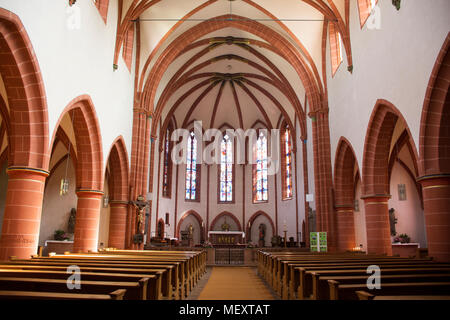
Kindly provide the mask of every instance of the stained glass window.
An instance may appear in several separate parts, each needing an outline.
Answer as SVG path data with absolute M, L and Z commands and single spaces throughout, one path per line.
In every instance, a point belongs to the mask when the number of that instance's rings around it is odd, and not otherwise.
M 255 151 L 255 158 L 256 162 L 253 167 L 254 177 L 254 200 L 255 202 L 268 200 L 268 190 L 267 167 L 267 137 L 261 131 L 256 142 Z
M 172 169 L 171 167 L 172 165 L 170 157 L 171 147 L 170 137 L 171 131 L 172 131 L 170 126 L 166 132 L 165 138 L 164 153 L 164 157 L 163 178 L 163 188 L 162 192 L 164 197 L 169 197 L 170 199 L 171 193 L 171 175 Z
M 233 154 L 232 143 L 230 137 L 226 134 L 225 134 L 221 143 L 221 154 L 220 173 L 219 198 L 221 202 L 229 202 L 233 201 Z
M 192 131 L 188 140 L 187 152 L 186 171 L 186 195 L 185 200 L 197 200 L 197 194 L 198 190 L 197 189 L 198 175 L 197 168 L 198 170 L 197 163 L 197 140 L 193 131 Z
M 292 145 L 290 127 L 286 124 L 283 128 L 282 133 L 282 167 L 283 199 L 287 199 L 292 198 L 293 193 L 292 186 Z

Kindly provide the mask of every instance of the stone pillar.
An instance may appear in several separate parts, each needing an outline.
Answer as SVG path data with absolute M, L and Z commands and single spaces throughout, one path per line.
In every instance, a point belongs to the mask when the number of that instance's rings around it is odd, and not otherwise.
M 127 216 L 128 202 L 124 201 L 116 201 L 112 200 L 110 203 L 110 215 L 109 238 L 109 247 L 120 249 L 125 249 L 126 228 L 127 220 Z
M 446 262 L 450 262 L 450 175 L 435 175 L 433 176 L 426 176 L 418 179 L 422 186 L 423 193 L 424 209 L 427 236 L 428 252 L 429 255 L 438 261 Z
M 77 205 L 77 209 L 75 229 L 73 250 L 75 253 L 93 251 L 97 251 L 98 243 L 99 226 L 100 218 L 100 209 L 103 193 L 102 191 L 90 190 L 78 190 L 77 193 L 78 198 Z
M 337 245 L 339 251 L 347 251 L 351 250 L 356 246 L 355 241 L 354 211 L 354 207 L 350 205 L 345 205 L 336 207 L 337 223 Z
M 363 197 L 365 204 L 366 227 L 367 235 L 367 253 L 372 254 L 386 254 L 390 256 L 392 255 L 392 245 L 390 235 L 389 210 L 388 205 L 388 200 L 390 199 L 390 195 L 378 195 L 374 196 L 369 196 Z
M 7 171 L 9 177 L 7 191 L 4 215 L 0 240 L 0 261 L 5 260 L 9 260 L 10 256 L 15 256 L 18 258 L 30 258 L 30 255 L 37 254 L 43 198 L 46 177 L 48 176 L 48 172 L 40 169 L 11 167 Z

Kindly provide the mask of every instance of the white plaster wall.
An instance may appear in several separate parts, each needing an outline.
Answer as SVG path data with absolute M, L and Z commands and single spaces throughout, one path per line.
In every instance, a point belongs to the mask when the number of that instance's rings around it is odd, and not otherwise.
M 119 60 L 119 67 L 118 71 L 113 71 L 113 59 L 117 24 L 118 6 L 118 1 L 109 1 L 108 18 L 106 26 L 92 0 L 78 0 L 72 8 L 78 8 L 80 13 L 80 29 L 69 30 L 67 23 L 73 13 L 68 13 L 69 8 L 68 1 L 40 0 L 29 1 L 19 0 L 1 0 L 1 6 L 17 15 L 21 20 L 30 39 L 40 67 L 47 98 L 49 126 L 49 136 L 52 137 L 57 122 L 63 110 L 71 100 L 85 93 L 91 97 L 98 117 L 102 139 L 104 165 L 112 143 L 119 135 L 123 135 L 128 152 L 131 152 L 132 114 L 134 75 L 129 72 L 121 57 Z
M 366 25 L 361 30 L 357 1 L 350 1 L 350 30 L 354 68 L 352 74 L 347 71 L 347 62 L 344 51 L 344 62 L 332 79 L 331 75 L 329 42 L 327 46 L 327 67 L 328 93 L 330 112 L 331 148 L 333 164 L 339 137 L 344 136 L 349 140 L 355 151 L 360 168 L 362 164 L 365 136 L 371 113 L 377 99 L 386 99 L 395 105 L 406 119 L 417 148 L 418 146 L 421 114 L 427 85 L 438 54 L 450 29 L 450 21 L 447 16 L 450 11 L 450 0 L 406 0 L 401 2 L 401 8 L 398 12 L 390 1 L 381 0 L 379 4 L 381 15 L 381 30 L 368 30 Z
M 103 200 L 105 196 L 109 196 L 109 185 L 107 180 L 105 180 L 104 185 L 104 194 L 100 208 L 100 219 L 99 226 L 98 247 L 100 248 L 104 247 L 108 247 L 109 234 L 110 214 L 110 208 L 109 204 L 106 208 L 103 205 Z
M 7 161 L 6 161 L 1 164 L 0 165 L 0 234 L 1 236 L 4 213 L 4 212 L 6 201 L 7 188 L 8 180 L 8 176 L 6 172 L 7 166 Z
M 356 246 L 360 246 L 362 244 L 363 251 L 367 250 L 367 239 L 366 224 L 365 211 L 364 200 L 360 199 L 361 195 L 361 182 L 359 179 L 356 188 L 355 197 L 359 202 L 359 212 L 354 212 L 355 239 Z
M 39 245 L 43 246 L 46 240 L 53 240 L 53 237 L 55 230 L 61 229 L 67 232 L 68 228 L 68 222 L 70 215 L 71 208 L 77 208 L 77 197 L 75 191 L 75 171 L 71 161 L 69 161 L 67 175 L 69 182 L 69 189 L 67 194 L 63 196 L 60 196 L 60 187 L 61 179 L 65 176 L 66 162 L 62 163 L 48 179 L 44 193 L 39 238 Z
M 397 235 L 405 233 L 410 236 L 412 242 L 420 243 L 420 248 L 426 248 L 427 246 L 424 215 L 417 189 L 414 182 L 403 167 L 396 162 L 393 167 L 390 184 L 390 193 L 392 197 L 389 201 L 389 208 L 394 208 L 397 221 L 396 227 Z M 398 184 L 405 184 L 406 190 L 406 201 L 400 201 L 399 199 L 398 188 Z

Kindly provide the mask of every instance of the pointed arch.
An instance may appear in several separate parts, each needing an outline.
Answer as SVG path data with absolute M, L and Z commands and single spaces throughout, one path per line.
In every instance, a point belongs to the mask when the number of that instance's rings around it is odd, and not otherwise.
M 55 128 L 59 127 L 63 118 L 67 113 L 73 120 L 73 129 L 75 134 L 77 153 L 77 166 L 76 170 L 77 180 L 77 190 L 92 190 L 99 191 L 103 190 L 103 155 L 102 142 L 99 123 L 92 100 L 89 95 L 82 95 L 72 100 L 64 110 L 58 120 Z M 52 142 L 55 140 L 57 130 L 55 130 L 53 135 Z
M 210 230 L 214 230 L 214 228 L 218 220 L 222 217 L 230 217 L 236 224 L 238 228 L 238 231 L 242 231 L 242 227 L 241 224 L 235 215 L 229 212 L 225 211 L 223 212 L 222 212 L 214 218 L 210 225 L 209 231 Z
M 176 233 L 178 239 L 181 239 L 181 226 L 184 220 L 190 216 L 192 215 L 197 221 L 198 222 L 201 229 L 200 234 L 201 240 L 205 239 L 204 238 L 204 223 L 202 217 L 194 210 L 190 210 L 184 214 L 180 219 L 177 224 L 177 228 Z
M 47 171 L 49 159 L 48 150 L 48 117 L 46 95 L 39 65 L 30 40 L 24 27 L 19 17 L 6 9 L 0 8 L 0 46 L 2 50 L 1 55 L 0 72 L 5 85 L 9 108 L 10 138 L 9 166 L 34 168 Z
M 254 222 L 259 216 L 263 216 L 267 218 L 272 228 L 273 232 L 274 235 L 276 230 L 275 227 L 275 225 L 272 219 L 266 212 L 260 210 L 256 212 L 250 217 L 250 218 L 246 226 L 246 234 L 249 235 L 251 231 Z
M 110 175 L 109 188 L 112 201 L 129 201 L 129 165 L 128 154 L 123 136 L 118 136 L 114 141 L 111 147 L 108 157 L 108 161 L 107 163 L 110 167 Z

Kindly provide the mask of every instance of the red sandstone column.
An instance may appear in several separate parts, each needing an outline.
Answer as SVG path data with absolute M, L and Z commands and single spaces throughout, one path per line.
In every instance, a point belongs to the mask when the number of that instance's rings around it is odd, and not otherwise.
M 439 261 L 446 262 L 450 262 L 450 176 L 446 175 L 437 175 L 435 176 L 423 177 L 419 180 L 422 185 L 424 205 L 424 210 L 427 236 L 428 250 L 428 255 Z
M 126 228 L 127 220 L 127 213 L 128 203 L 125 201 L 116 201 L 112 200 L 110 203 L 110 216 L 109 239 L 109 247 L 120 249 L 124 249 L 125 247 Z
M 7 171 L 9 177 L 7 191 L 4 215 L 0 240 L 0 261 L 5 260 L 9 260 L 10 256 L 15 256 L 18 258 L 30 258 L 30 255 L 37 254 L 42 207 L 43 195 L 45 187 L 45 182 L 48 172 L 39 169 L 25 168 L 9 168 Z
M 355 241 L 354 213 L 354 208 L 351 206 L 340 206 L 336 208 L 337 222 L 337 245 L 339 251 L 345 251 L 352 250 L 356 246 Z
M 78 198 L 76 219 L 74 239 L 73 252 L 77 253 L 80 252 L 97 251 L 100 216 L 100 208 L 103 192 L 92 190 L 81 190 L 77 191 Z
M 391 196 L 371 196 L 364 198 L 365 206 L 366 225 L 367 235 L 367 253 L 372 254 L 383 254 L 392 255 L 392 246 L 390 236 L 390 231 L 388 201 Z

